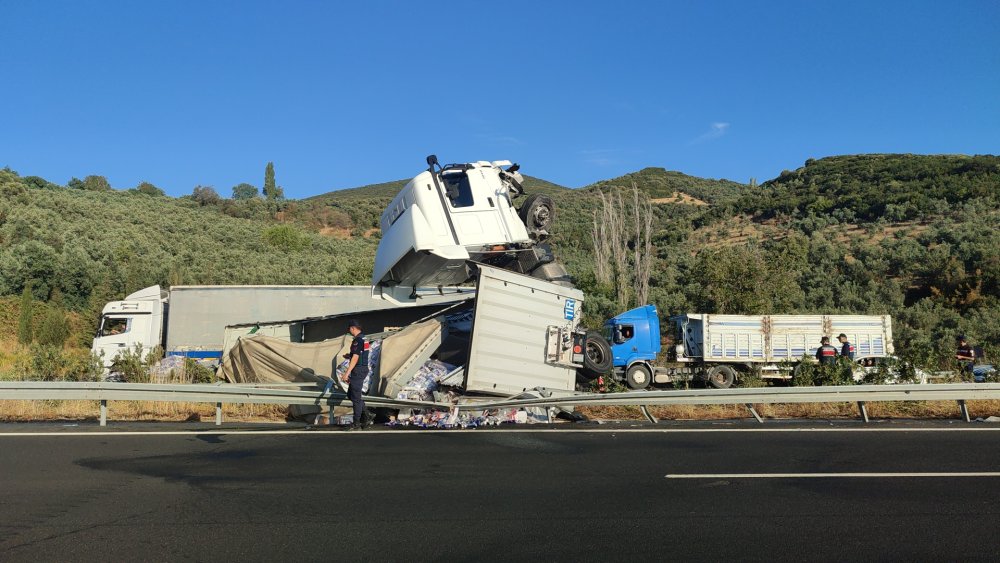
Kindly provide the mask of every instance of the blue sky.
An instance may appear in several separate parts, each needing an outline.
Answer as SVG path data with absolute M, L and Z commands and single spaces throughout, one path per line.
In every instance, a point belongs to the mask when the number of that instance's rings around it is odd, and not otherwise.
M 574 187 L 655 165 L 703 177 L 764 181 L 813 157 L 872 152 L 999 154 L 1000 145 L 1000 1 L 773 2 L 379 2 L 74 2 L 0 0 L 0 124 L 0 165 L 60 183 L 90 174 L 106 175 L 116 188 L 129 188 L 146 179 L 178 197 L 198 185 L 212 185 L 225 197 L 238 182 L 262 185 L 265 162 L 274 160 L 277 179 L 288 197 L 301 198 L 335 189 L 410 177 L 423 169 L 425 155 L 435 152 L 443 162 L 508 159 L 520 162 L 524 173 Z

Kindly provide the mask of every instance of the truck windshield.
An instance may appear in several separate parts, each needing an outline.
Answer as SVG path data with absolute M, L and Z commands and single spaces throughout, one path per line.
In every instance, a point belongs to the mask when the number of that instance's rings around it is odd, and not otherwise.
M 102 336 L 108 336 L 122 334 L 128 332 L 128 318 L 111 318 L 109 317 L 104 319 L 99 335 Z
M 446 192 L 453 208 L 457 208 L 474 206 L 474 200 L 470 180 L 465 172 L 457 173 L 444 173 L 441 177 L 445 184 Z

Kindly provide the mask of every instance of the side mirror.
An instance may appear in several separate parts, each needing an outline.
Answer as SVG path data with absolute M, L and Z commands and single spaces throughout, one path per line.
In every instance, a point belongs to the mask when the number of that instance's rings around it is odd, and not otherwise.
M 429 167 L 433 168 L 436 165 L 438 165 L 438 160 L 436 156 L 437 155 L 430 155 L 426 157 L 426 161 Z

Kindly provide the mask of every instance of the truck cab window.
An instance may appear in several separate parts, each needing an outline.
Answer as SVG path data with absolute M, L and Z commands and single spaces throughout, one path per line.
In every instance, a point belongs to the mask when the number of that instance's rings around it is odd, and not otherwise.
M 462 172 L 460 173 L 448 173 L 442 174 L 442 178 L 448 198 L 453 208 L 469 207 L 474 205 L 474 201 L 471 184 L 466 173 Z
M 105 318 L 100 336 L 108 336 L 122 334 L 128 332 L 128 318 Z
M 615 328 L 615 333 L 613 336 L 613 343 L 620 344 L 626 342 L 634 336 L 634 327 L 630 325 L 622 325 Z

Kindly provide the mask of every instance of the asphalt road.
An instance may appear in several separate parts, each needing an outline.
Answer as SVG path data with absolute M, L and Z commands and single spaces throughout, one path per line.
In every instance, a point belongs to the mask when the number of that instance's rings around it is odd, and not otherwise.
M 869 430 L 849 427 L 714 428 L 705 431 L 689 427 L 631 430 L 600 427 L 579 431 L 400 431 L 381 433 L 326 432 L 134 435 L 109 430 L 86 436 L 77 428 L 54 435 L 0 433 L 0 561 L 99 561 L 528 560 L 830 560 L 966 561 L 997 559 L 1000 482 L 1000 431 L 982 425 Z

